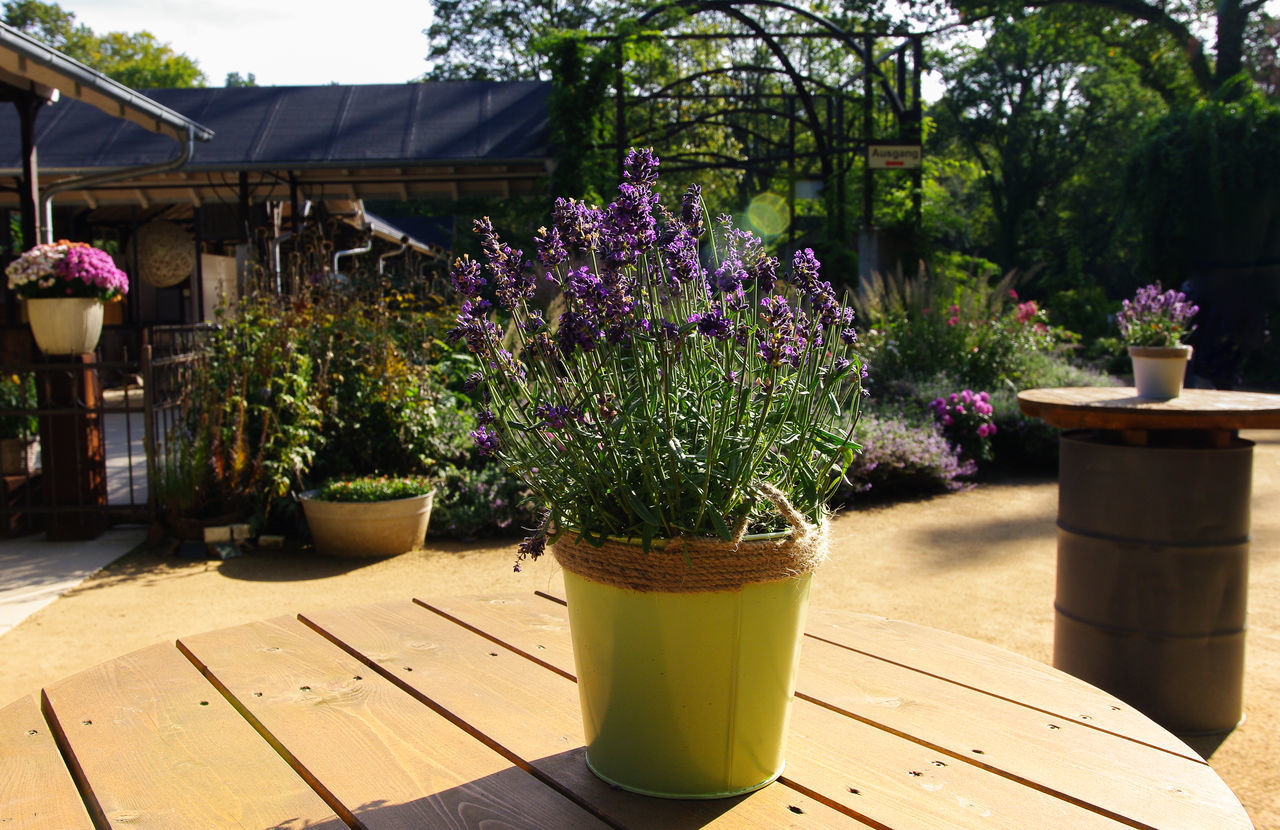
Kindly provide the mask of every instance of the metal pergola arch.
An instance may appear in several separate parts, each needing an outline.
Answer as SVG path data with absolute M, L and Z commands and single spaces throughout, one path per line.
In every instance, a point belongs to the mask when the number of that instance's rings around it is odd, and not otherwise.
M 875 180 L 866 163 L 866 148 L 877 141 L 921 143 L 923 34 L 849 31 L 823 16 L 783 0 L 671 0 L 652 7 L 637 19 L 640 34 L 593 36 L 590 41 L 616 44 L 617 76 L 615 80 L 615 150 L 618 167 L 628 146 L 634 144 L 655 145 L 668 172 L 731 168 L 763 178 L 787 177 L 792 181 L 788 202 L 794 216 L 795 179 L 819 178 L 836 191 L 834 224 L 848 229 L 846 175 L 861 165 L 863 169 L 862 227 L 868 232 L 872 227 Z M 626 39 L 754 41 L 777 63 L 732 61 L 726 66 L 702 68 L 647 91 L 637 91 L 630 82 L 621 42 Z M 792 55 L 787 43 L 807 38 L 837 43 L 859 65 L 841 78 L 819 78 Z M 769 150 L 735 157 L 719 152 L 681 149 L 680 137 L 695 128 L 709 126 L 759 139 L 757 147 Z M 697 93 L 691 89 L 700 82 L 736 75 L 783 78 L 790 89 Z M 636 118 L 651 113 L 662 103 L 693 101 L 711 102 L 712 110 L 643 127 Z M 734 31 L 669 31 L 707 13 L 719 15 L 739 27 Z M 785 121 L 788 129 L 768 135 L 748 122 L 751 117 Z M 783 31 L 759 18 L 772 11 L 786 13 L 796 25 Z M 916 217 L 919 222 L 919 170 L 913 171 Z M 808 136 L 811 150 L 797 147 L 797 130 Z M 896 41 L 877 55 L 877 43 Z

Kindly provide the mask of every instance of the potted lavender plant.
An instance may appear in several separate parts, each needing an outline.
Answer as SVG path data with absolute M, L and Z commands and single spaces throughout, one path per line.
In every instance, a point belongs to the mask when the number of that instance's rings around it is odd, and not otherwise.
M 825 499 L 855 455 L 852 433 L 861 399 L 862 364 L 855 352 L 851 310 L 839 303 L 811 250 L 797 252 L 787 282 L 760 240 L 721 217 L 712 227 L 695 185 L 686 192 L 678 217 L 664 211 L 654 191 L 659 162 L 649 150 L 630 151 L 616 200 L 602 208 L 558 198 L 552 227 L 537 232 L 536 269 L 480 219 L 484 263 L 461 257 L 451 273 L 465 302 L 451 337 L 464 340 L 483 368 L 469 382 L 486 404 L 473 435 L 479 448 L 522 476 L 545 508 L 541 525 L 520 547 L 517 561 L 540 556 L 548 542 L 564 572 L 587 744 L 586 762 L 599 777 L 635 792 L 685 798 L 728 796 L 767 785 L 781 773 L 786 728 L 812 571 L 826 556 Z M 552 321 L 530 305 L 539 272 L 559 289 L 563 311 Z M 506 338 L 494 318 L 499 311 L 509 324 Z
M 118 299 L 128 292 L 128 276 L 114 264 L 109 254 L 86 243 L 59 240 L 53 243 L 39 244 L 26 251 L 6 268 L 9 288 L 25 301 L 30 327 L 40 350 L 49 355 L 64 355 L 91 352 L 96 348 L 102 328 L 105 302 Z
M 1184 293 L 1172 289 L 1164 291 L 1158 281 L 1139 289 L 1132 300 L 1125 299 L 1116 317 L 1117 326 L 1132 360 L 1137 393 L 1141 398 L 1168 399 L 1180 396 L 1187 364 L 1193 348 L 1180 342 L 1191 331 L 1190 320 L 1198 311 L 1198 307 L 1188 301 Z

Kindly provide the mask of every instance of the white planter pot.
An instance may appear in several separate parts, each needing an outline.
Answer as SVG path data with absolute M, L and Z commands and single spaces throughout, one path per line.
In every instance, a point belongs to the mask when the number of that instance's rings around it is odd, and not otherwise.
M 41 352 L 48 355 L 70 355 L 94 352 L 101 334 L 104 314 L 104 300 L 93 298 L 68 297 L 64 298 L 34 298 L 26 300 L 29 323 L 32 333 Z
M 315 499 L 316 491 L 307 491 L 300 498 L 317 552 L 328 555 L 347 556 L 387 556 L 406 552 L 423 546 L 433 501 L 434 492 L 420 496 L 377 502 L 332 502 Z
M 1192 347 L 1184 345 L 1169 347 L 1151 347 L 1129 346 L 1128 350 L 1132 361 L 1136 389 L 1139 397 L 1155 399 L 1169 399 L 1178 397 L 1181 393 L 1186 367 L 1192 353 Z

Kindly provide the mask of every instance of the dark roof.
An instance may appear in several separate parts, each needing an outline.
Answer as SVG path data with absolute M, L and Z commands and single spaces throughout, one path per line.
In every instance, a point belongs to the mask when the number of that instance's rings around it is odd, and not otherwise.
M 493 82 L 451 81 L 431 83 L 297 87 L 257 87 L 145 90 L 147 97 L 214 130 L 214 140 L 195 147 L 193 158 L 183 169 L 191 171 L 406 165 L 426 163 L 486 163 L 549 159 L 547 102 L 551 85 L 543 82 Z M 80 102 L 64 100 L 44 108 L 36 124 L 41 175 L 149 164 L 175 156 L 173 142 Z M 17 117 L 13 107 L 0 107 L 0 170 L 13 171 L 21 168 Z

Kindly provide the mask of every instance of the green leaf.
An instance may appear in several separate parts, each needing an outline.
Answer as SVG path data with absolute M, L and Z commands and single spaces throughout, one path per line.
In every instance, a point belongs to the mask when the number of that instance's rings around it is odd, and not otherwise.
M 709 509 L 706 514 L 710 520 L 716 532 L 724 541 L 732 541 L 732 533 L 717 510 Z

